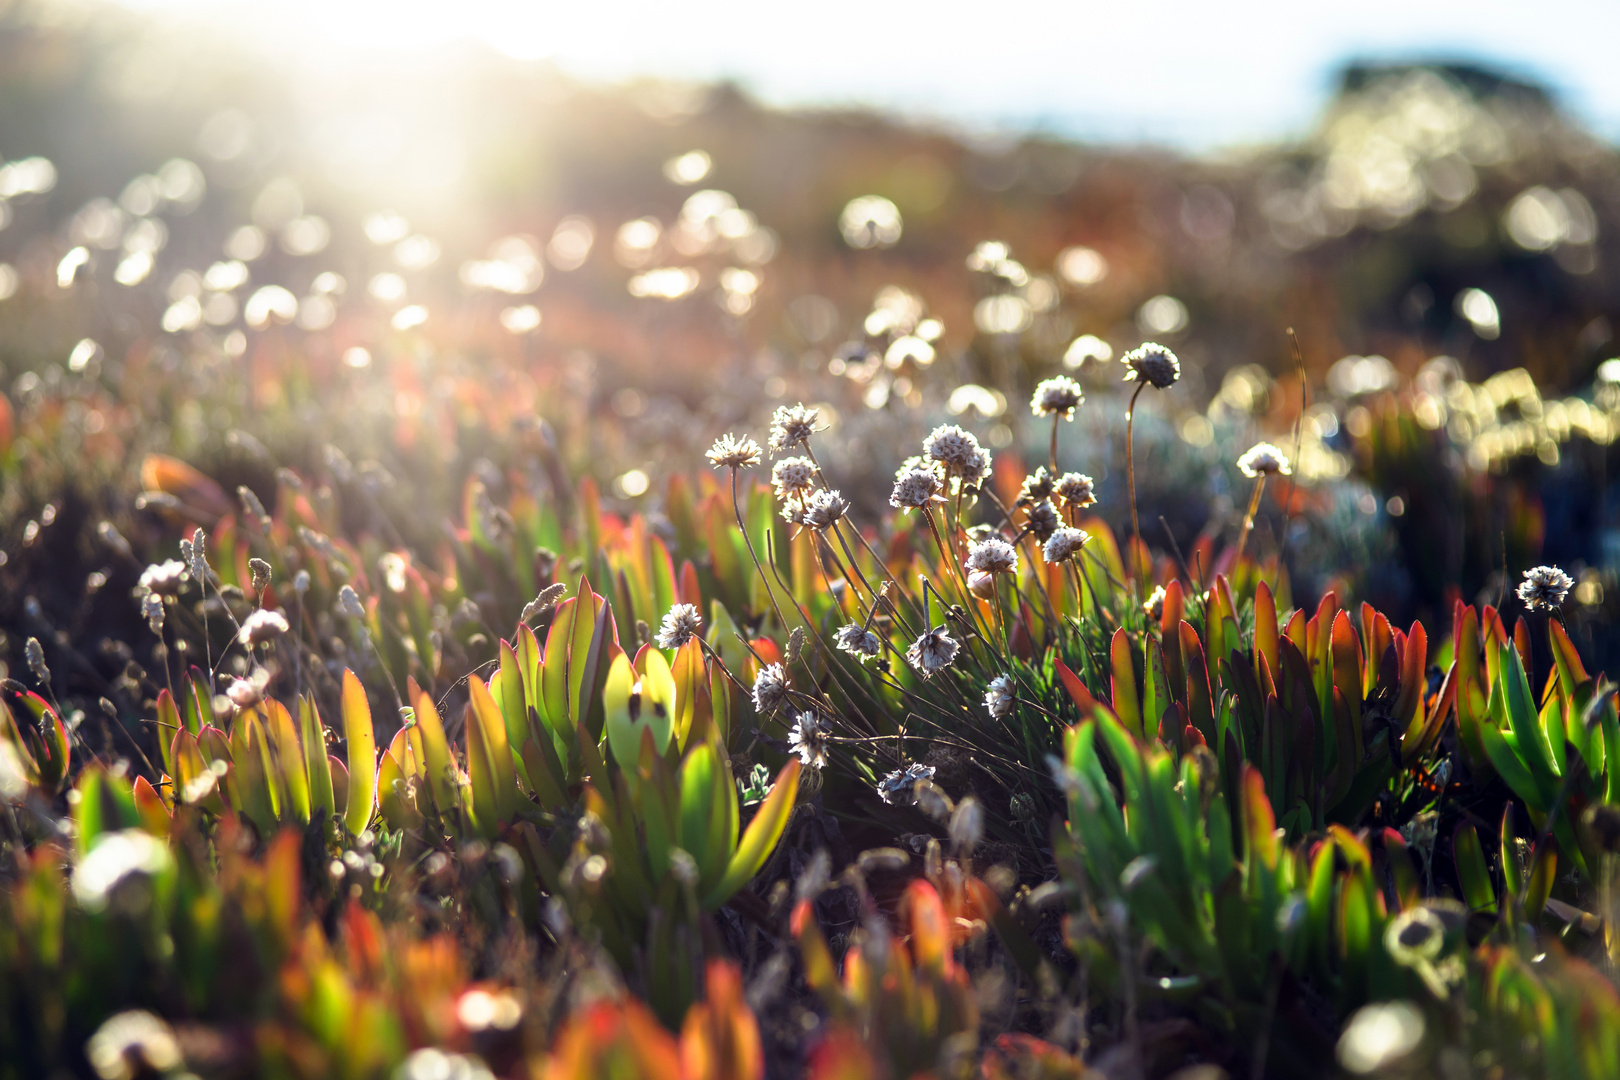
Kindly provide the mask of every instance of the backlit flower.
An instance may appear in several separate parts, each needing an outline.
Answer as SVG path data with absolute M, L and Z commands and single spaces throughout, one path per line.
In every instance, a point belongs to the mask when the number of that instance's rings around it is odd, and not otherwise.
M 1551 566 L 1539 566 L 1526 572 L 1517 590 L 1518 597 L 1530 608 L 1551 611 L 1557 611 L 1564 602 L 1568 592 L 1575 582 L 1559 568 Z
M 1270 443 L 1262 442 L 1254 445 L 1238 459 L 1237 465 L 1244 476 L 1251 479 L 1259 476 L 1290 475 L 1292 470 L 1289 458 L 1279 449 Z
M 991 538 L 971 544 L 966 561 L 966 568 L 971 571 L 993 574 L 998 573 L 1012 573 L 1016 571 L 1018 560 L 1016 551 L 1010 544 L 1000 537 Z
M 1003 675 L 992 680 L 984 696 L 984 704 L 992 718 L 1001 719 L 1010 713 L 1015 701 L 1014 685 L 1010 677 Z
M 1122 357 L 1126 368 L 1125 381 L 1141 380 L 1159 389 L 1166 389 L 1179 380 L 1181 373 L 1179 360 L 1170 349 L 1149 341 Z
M 959 643 L 949 636 L 943 624 L 921 634 L 909 648 L 906 655 L 909 662 L 927 679 L 951 664 L 960 648 Z
M 770 714 L 785 701 L 788 693 L 787 677 L 783 664 L 773 663 L 762 667 L 756 677 L 752 691 L 753 701 L 757 712 L 762 715 Z
M 780 452 L 798 445 L 807 444 L 809 439 L 818 430 L 819 410 L 808 408 L 801 403 L 793 406 L 783 406 L 776 409 L 771 420 L 769 445 L 772 452 Z
M 676 649 L 683 646 L 701 631 L 702 619 L 698 610 L 694 605 L 683 603 L 673 605 L 664 617 L 656 641 L 658 647 L 662 649 Z
M 249 614 L 242 622 L 237 636 L 239 643 L 250 648 L 280 636 L 289 630 L 289 622 L 280 613 L 263 609 L 258 609 Z
M 1036 417 L 1059 416 L 1072 421 L 1074 411 L 1084 400 L 1083 390 L 1077 382 L 1065 376 L 1058 376 L 1041 382 L 1036 388 L 1030 405 Z
M 781 498 L 802 498 L 812 486 L 818 471 L 815 463 L 808 458 L 803 456 L 780 459 L 775 463 L 772 473 L 772 481 L 776 494 Z
M 740 440 L 729 433 L 718 438 L 706 455 L 715 468 L 727 467 L 735 469 L 740 468 L 750 468 L 760 463 L 762 453 L 758 444 L 751 437 L 744 435 Z
M 1062 527 L 1052 534 L 1043 546 L 1043 553 L 1047 563 L 1059 563 L 1073 558 L 1090 539 L 1088 534 L 1082 530 L 1070 527 Z
M 830 741 L 828 731 L 814 712 L 803 712 L 789 733 L 788 742 L 790 751 L 798 755 L 804 766 L 820 769 L 826 765 Z
M 855 656 L 863 662 L 878 655 L 881 650 L 881 642 L 877 635 L 856 623 L 849 623 L 835 633 L 835 646 L 841 650 Z
M 1093 479 L 1087 475 L 1071 472 L 1063 475 L 1055 484 L 1055 492 L 1066 507 L 1077 509 L 1088 508 L 1096 503 Z

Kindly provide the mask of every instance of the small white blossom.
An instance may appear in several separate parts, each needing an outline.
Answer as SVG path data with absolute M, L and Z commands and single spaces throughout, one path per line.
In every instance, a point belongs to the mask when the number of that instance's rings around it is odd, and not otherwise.
M 289 622 L 280 613 L 263 609 L 258 609 L 249 614 L 243 621 L 237 635 L 239 643 L 250 648 L 280 636 L 289 630 Z
M 1551 612 L 1561 608 L 1573 583 L 1573 579 L 1559 568 L 1552 566 L 1539 566 L 1526 572 L 1517 592 L 1519 599 L 1529 607 Z
M 1030 405 L 1036 417 L 1060 416 L 1066 420 L 1072 420 L 1075 409 L 1085 400 L 1083 390 L 1079 384 L 1066 376 L 1058 376 L 1041 382 L 1036 388 Z
M 877 787 L 880 798 L 888 805 L 912 805 L 915 801 L 915 786 L 918 781 L 931 779 L 935 773 L 935 767 L 913 763 L 905 768 L 892 771 L 879 781 Z
M 984 696 L 984 704 L 992 718 L 1001 719 L 1010 713 L 1015 701 L 1014 684 L 1009 676 L 1002 675 L 992 680 Z
M 965 483 L 976 483 L 989 473 L 991 460 L 989 452 L 982 448 L 974 435 L 955 425 L 943 425 L 934 429 L 924 442 L 924 457 L 941 464 L 950 475 L 958 477 Z
M 838 630 L 835 635 L 836 648 L 855 656 L 863 662 L 878 655 L 881 650 L 881 643 L 877 635 L 856 623 L 850 623 Z
M 1166 592 L 1163 586 L 1158 586 L 1146 599 L 1143 604 L 1144 613 L 1156 620 L 1162 617 L 1163 609 L 1166 597 Z
M 824 490 L 815 491 L 804 506 L 803 516 L 805 525 L 818 530 L 823 530 L 834 525 L 845 516 L 851 505 L 837 490 Z
M 908 465 L 901 468 L 897 474 L 890 499 L 890 505 L 907 513 L 916 508 L 925 508 L 933 503 L 946 501 L 942 495 L 944 484 L 937 472 L 932 468 L 919 465 Z
M 1171 350 L 1159 344 L 1148 342 L 1129 352 L 1122 358 L 1126 368 L 1124 381 L 1141 380 L 1161 390 L 1169 387 L 1179 380 L 1181 374 L 1180 361 Z
M 1083 474 L 1070 472 L 1063 475 L 1055 484 L 1055 490 L 1058 497 L 1067 507 L 1078 509 L 1086 508 L 1095 504 L 1094 483 L 1091 477 Z
M 758 444 L 751 437 L 744 435 L 740 440 L 729 433 L 718 438 L 706 455 L 715 468 L 729 467 L 734 469 L 753 467 L 760 462 L 762 452 Z
M 270 678 L 269 671 L 261 667 L 253 670 L 247 678 L 233 678 L 226 689 L 226 696 L 236 709 L 246 709 L 261 702 Z
M 786 670 L 781 663 L 773 663 L 765 666 L 757 674 L 752 691 L 752 696 L 756 711 L 761 715 L 769 715 L 786 700 L 788 691 Z
M 1291 475 L 1292 469 L 1290 461 L 1282 451 L 1270 443 L 1262 442 L 1254 445 L 1238 459 L 1237 466 L 1244 476 L 1251 479 L 1263 475 Z
M 1062 527 L 1055 531 L 1042 548 L 1047 563 L 1059 563 L 1073 558 L 1090 539 L 1089 535 L 1082 530 L 1070 527 Z
M 351 585 L 345 584 L 339 589 L 338 602 L 338 608 L 340 613 L 350 618 L 357 619 L 364 619 L 366 614 L 364 605 Z
M 683 646 L 700 632 L 702 621 L 701 615 L 694 605 L 682 603 L 674 605 L 664 616 L 657 639 L 657 646 L 662 649 L 676 649 Z
M 818 430 L 819 412 L 816 408 L 808 408 L 801 403 L 791 407 L 785 406 L 776 408 L 771 421 L 770 449 L 774 452 L 781 452 L 794 446 L 807 444 L 811 436 Z
M 945 625 L 941 625 L 922 633 L 909 648 L 906 655 L 908 660 L 925 678 L 929 678 L 952 663 L 960 648 L 959 643 L 947 634 Z
M 806 456 L 779 459 L 775 464 L 772 471 L 772 481 L 776 494 L 781 498 L 803 498 L 813 485 L 816 476 L 819 471 L 813 461 Z
M 789 734 L 788 740 L 790 752 L 796 753 L 805 766 L 820 769 L 826 765 L 830 739 L 828 731 L 814 712 L 806 711 L 801 714 Z
M 1017 569 L 1018 559 L 1016 550 L 1006 541 L 998 536 L 971 543 L 965 565 L 968 570 L 990 574 L 1001 573 L 1015 573 Z
M 150 565 L 143 570 L 139 580 L 139 587 L 146 592 L 164 596 L 174 595 L 180 592 L 188 578 L 188 572 L 185 564 L 178 560 L 170 559 L 160 563 Z

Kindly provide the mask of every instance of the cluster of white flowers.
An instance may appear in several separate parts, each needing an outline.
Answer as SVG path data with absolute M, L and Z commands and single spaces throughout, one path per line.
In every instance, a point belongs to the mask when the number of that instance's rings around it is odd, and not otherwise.
M 695 605 L 684 603 L 673 605 L 664 617 L 656 641 L 657 646 L 662 649 L 677 649 L 683 646 L 701 631 L 702 617 Z

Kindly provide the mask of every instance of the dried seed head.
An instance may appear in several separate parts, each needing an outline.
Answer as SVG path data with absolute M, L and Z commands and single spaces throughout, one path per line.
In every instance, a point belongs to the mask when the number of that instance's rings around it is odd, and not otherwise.
M 1127 369 L 1124 376 L 1125 381 L 1141 380 L 1161 390 L 1169 387 L 1179 380 L 1181 374 L 1180 361 L 1171 350 L 1159 344 L 1148 342 L 1127 353 L 1123 359 Z
M 1036 417 L 1061 416 L 1066 420 L 1072 420 L 1074 411 L 1084 400 L 1083 390 L 1079 384 L 1066 376 L 1058 376 L 1041 382 L 1036 388 L 1030 405 Z
M 1080 552 L 1083 546 L 1090 538 L 1088 534 L 1082 530 L 1070 527 L 1060 527 L 1045 543 L 1042 551 L 1047 563 L 1057 563 L 1072 559 Z
M 1088 508 L 1096 503 L 1093 479 L 1087 475 L 1071 472 L 1063 475 L 1055 484 L 1055 490 L 1058 497 L 1066 507 L 1077 509 Z
M 255 521 L 264 531 L 268 531 L 271 525 L 271 520 L 262 502 L 254 491 L 245 485 L 238 485 L 237 494 L 246 515 Z
M 1254 445 L 1237 460 L 1237 466 L 1244 476 L 1252 479 L 1262 475 L 1291 475 L 1292 469 L 1290 461 L 1282 451 L 1270 443 L 1262 442 Z
M 701 631 L 702 618 L 698 610 L 694 605 L 682 603 L 673 606 L 664 616 L 657 639 L 657 646 L 662 649 L 677 649 L 683 646 Z
M 1029 506 L 1025 512 L 1029 531 L 1039 541 L 1043 543 L 1060 527 L 1061 521 L 1055 508 L 1049 500 L 1044 499 Z
M 813 461 L 807 457 L 800 456 L 782 459 L 776 462 L 772 471 L 772 483 L 778 497 L 785 498 L 803 499 L 811 489 L 819 470 Z
M 763 666 L 756 677 L 752 691 L 753 701 L 757 712 L 762 716 L 770 714 L 786 700 L 788 691 L 787 678 L 784 666 L 778 662 Z
M 943 494 L 944 482 L 933 468 L 920 465 L 903 466 L 897 474 L 890 499 L 890 505 L 907 513 L 916 508 L 925 508 L 933 503 L 945 501 Z
M 829 732 L 814 712 L 806 711 L 801 714 L 789 734 L 788 741 L 790 752 L 797 754 L 804 766 L 819 769 L 825 767 L 830 740 Z
M 125 558 L 133 558 L 133 554 L 130 544 L 117 528 L 107 521 L 101 521 L 97 527 L 97 534 L 99 539 L 117 554 Z
M 804 627 L 796 626 L 791 633 L 785 652 L 785 663 L 790 665 L 798 661 L 805 639 Z
M 40 684 L 48 685 L 51 681 L 51 672 L 45 660 L 42 646 L 37 637 L 30 636 L 25 643 L 25 660 L 31 672 Z
M 991 574 L 1016 572 L 1018 564 L 1017 552 L 1010 543 L 998 536 L 972 543 L 965 563 L 967 570 Z
M 196 527 L 190 540 L 190 570 L 193 576 L 197 581 L 205 586 L 208 580 L 208 568 L 206 552 L 207 539 L 206 532 L 200 527 Z M 183 553 L 186 548 L 182 547 Z
M 991 717 L 997 719 L 1001 719 L 1010 713 L 1016 700 L 1013 682 L 1009 676 L 1001 675 L 992 680 L 984 696 L 984 704 Z
M 280 636 L 289 630 L 288 620 L 279 613 L 263 609 L 258 609 L 249 614 L 243 621 L 237 636 L 240 644 L 250 648 Z
M 161 636 L 164 626 L 166 613 L 162 597 L 155 593 L 149 593 L 142 599 L 142 613 L 154 634 Z
M 1051 497 L 1054 489 L 1053 478 L 1044 465 L 1037 468 L 1035 473 L 1027 476 L 1023 482 L 1017 501 L 1019 505 L 1031 504 Z
M 931 779 L 935 772 L 935 767 L 913 763 L 902 769 L 894 770 L 882 778 L 877 785 L 879 796 L 885 803 L 893 805 L 912 805 L 915 801 L 914 787 L 918 781 Z
M 906 652 L 907 659 L 926 679 L 952 664 L 960 648 L 959 643 L 949 636 L 943 624 L 921 634 Z
M 364 619 L 366 614 L 365 607 L 352 586 L 345 584 L 339 589 L 338 602 L 338 609 L 341 614 L 353 619 Z
M 835 644 L 837 648 L 856 657 L 863 663 L 869 659 L 878 656 L 881 651 L 881 642 L 878 636 L 856 623 L 850 623 L 839 629 L 835 635 Z
M 522 612 L 520 621 L 526 624 L 532 619 L 549 607 L 555 605 L 566 593 L 567 587 L 564 583 L 558 582 L 545 587 L 535 598 L 526 605 Z
M 769 446 L 773 453 L 778 453 L 799 445 L 807 445 L 811 436 L 818 430 L 819 412 L 816 408 L 808 408 L 801 403 L 790 407 L 784 406 L 776 408 L 771 421 Z
M 252 587 L 256 593 L 262 593 L 271 583 L 273 571 L 271 565 L 265 560 L 261 558 L 251 558 L 249 562 Z
M 825 490 L 814 491 L 804 509 L 804 524 L 818 530 L 824 530 L 834 525 L 846 515 L 851 505 L 837 490 Z
M 1518 598 L 1529 607 L 1550 612 L 1560 609 L 1574 581 L 1559 568 L 1551 566 L 1538 566 L 1526 572 L 1523 580 L 1517 589 Z
M 706 455 L 714 468 L 750 468 L 759 464 L 762 454 L 760 447 L 752 438 L 745 435 L 740 440 L 729 433 L 718 438 Z

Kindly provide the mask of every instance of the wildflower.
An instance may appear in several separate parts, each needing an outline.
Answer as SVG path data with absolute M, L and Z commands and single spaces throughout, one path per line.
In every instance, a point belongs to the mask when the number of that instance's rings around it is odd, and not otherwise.
M 988 574 L 1016 572 L 1018 561 L 1016 550 L 1006 541 L 998 536 L 973 543 L 970 547 L 966 562 L 967 569 Z
M 1043 465 L 1024 480 L 1016 502 L 1020 505 L 1030 504 L 1050 498 L 1054 489 L 1053 477 Z
M 727 467 L 732 469 L 750 468 L 760 463 L 762 453 L 760 447 L 752 438 L 746 435 L 739 439 L 728 433 L 717 439 L 706 455 L 715 468 Z
M 155 593 L 147 593 L 142 602 L 142 612 L 154 634 L 161 635 L 165 620 L 165 609 L 162 597 Z
M 1036 417 L 1059 416 L 1066 420 L 1072 420 L 1074 411 L 1085 399 L 1081 385 L 1066 376 L 1058 376 L 1041 382 L 1036 388 L 1030 405 Z
M 829 734 L 814 712 L 807 711 L 801 714 L 788 736 L 789 750 L 798 755 L 803 765 L 819 769 L 826 765 L 829 745 Z
M 918 465 L 903 466 L 897 473 L 890 501 L 891 506 L 909 513 L 912 509 L 928 507 L 932 503 L 945 501 L 942 493 L 944 485 L 934 468 Z
M 863 662 L 880 654 L 882 644 L 876 634 L 855 623 L 850 623 L 836 632 L 835 643 L 837 648 L 854 656 Z
M 924 441 L 924 457 L 942 464 L 948 474 L 960 477 L 964 483 L 975 483 L 988 473 L 990 468 L 990 453 L 982 448 L 974 435 L 955 425 L 940 425 Z
M 249 708 L 263 700 L 264 691 L 268 684 L 270 676 L 269 671 L 261 667 L 254 669 L 247 678 L 233 678 L 226 689 L 226 696 L 233 705 L 240 710 Z
M 350 618 L 362 620 L 365 616 L 365 609 L 356 592 L 351 585 L 345 584 L 339 589 L 338 608 L 340 613 Z
M 1060 522 L 1056 509 L 1049 500 L 1043 499 L 1028 507 L 1026 514 L 1029 532 L 1035 536 L 1037 540 L 1043 543 L 1060 527 Z
M 995 579 L 992 574 L 984 571 L 973 571 L 967 575 L 967 586 L 972 595 L 982 600 L 993 601 L 996 597 Z
M 1573 580 L 1559 568 L 1551 566 L 1540 566 L 1526 572 L 1523 580 L 1517 589 L 1518 598 L 1532 609 L 1555 611 L 1561 607 L 1569 590 L 1574 584 Z
M 949 636 L 943 624 L 921 634 L 909 648 L 906 655 L 908 660 L 925 678 L 929 678 L 952 663 L 960 647 L 958 642 Z
M 1082 530 L 1070 527 L 1061 527 L 1045 542 L 1043 550 L 1044 557 L 1048 563 L 1059 563 L 1073 558 L 1090 539 L 1089 535 Z
M 782 519 L 796 526 L 803 526 L 808 525 L 806 508 L 803 502 L 796 498 L 788 498 L 784 503 L 781 513 Z
M 886 775 L 877 785 L 878 794 L 884 803 L 892 805 L 910 805 L 915 802 L 914 788 L 918 781 L 931 779 L 936 771 L 934 767 L 913 763 L 905 768 L 895 770 Z
M 813 461 L 806 457 L 783 458 L 776 462 L 772 472 L 772 482 L 777 495 L 782 498 L 803 498 L 804 494 L 809 491 L 819 470 Z
M 818 430 L 819 411 L 814 408 L 807 408 L 802 403 L 791 407 L 784 406 L 776 408 L 771 421 L 771 433 L 769 445 L 772 452 L 780 452 L 802 444 L 807 445 L 812 434 Z
M 273 575 L 273 570 L 271 566 L 266 560 L 259 558 L 251 558 L 249 562 L 252 587 L 256 593 L 262 593 L 271 583 Z
M 139 1075 L 171 1074 L 184 1063 L 174 1034 L 166 1023 L 147 1011 L 133 1010 L 116 1014 L 101 1025 L 86 1045 L 86 1055 L 99 1077 L 131 1077 Z M 153 839 L 135 829 L 111 834 L 75 872 L 74 891 L 84 905 L 96 911 L 105 905 L 110 885 L 131 872 L 156 874 L 172 862 Z M 80 885 L 79 877 L 86 877 L 88 885 Z
M 657 646 L 662 649 L 676 649 L 682 647 L 700 631 L 702 620 L 700 613 L 694 605 L 682 603 L 673 606 L 664 616 L 657 639 Z
M 1063 475 L 1055 484 L 1056 494 L 1065 506 L 1076 509 L 1082 509 L 1095 505 L 1094 483 L 1091 477 L 1083 474 L 1070 472 Z
M 1151 618 L 1158 621 L 1162 616 L 1166 593 L 1163 586 L 1157 586 L 1154 590 L 1146 599 L 1143 604 L 1144 612 Z
M 1238 459 L 1237 466 L 1245 477 L 1252 479 L 1262 475 L 1291 475 L 1292 469 L 1290 461 L 1282 451 L 1270 443 L 1262 442 L 1254 445 Z
M 146 592 L 162 596 L 175 595 L 181 590 L 187 578 L 187 570 L 185 564 L 178 560 L 171 559 L 158 564 L 149 565 L 142 573 L 139 580 L 139 587 Z
M 992 718 L 1001 719 L 1010 713 L 1015 701 L 1014 686 L 1010 676 L 1002 675 L 992 680 L 984 696 L 984 704 Z
M 1425 1035 L 1426 1027 L 1423 1012 L 1409 1000 L 1369 1004 L 1359 1009 L 1346 1024 L 1337 1046 L 1337 1054 L 1340 1064 L 1349 1072 L 1360 1075 L 1377 1073 L 1405 1058 L 1417 1050 Z
M 767 715 L 771 713 L 785 701 L 788 693 L 787 677 L 783 664 L 773 663 L 763 667 L 756 676 L 752 692 L 755 709 L 761 715 Z
M 1124 377 L 1125 381 L 1140 380 L 1162 390 L 1169 387 L 1179 380 L 1181 373 L 1179 360 L 1171 350 L 1155 343 L 1147 342 L 1126 354 L 1123 359 L 1127 369 Z
M 836 524 L 848 511 L 851 504 L 837 490 L 821 490 L 815 492 L 810 498 L 804 509 L 804 523 L 812 528 L 823 530 Z
M 280 613 L 258 608 L 243 620 L 238 633 L 238 642 L 249 648 L 273 639 L 289 631 L 289 622 Z

